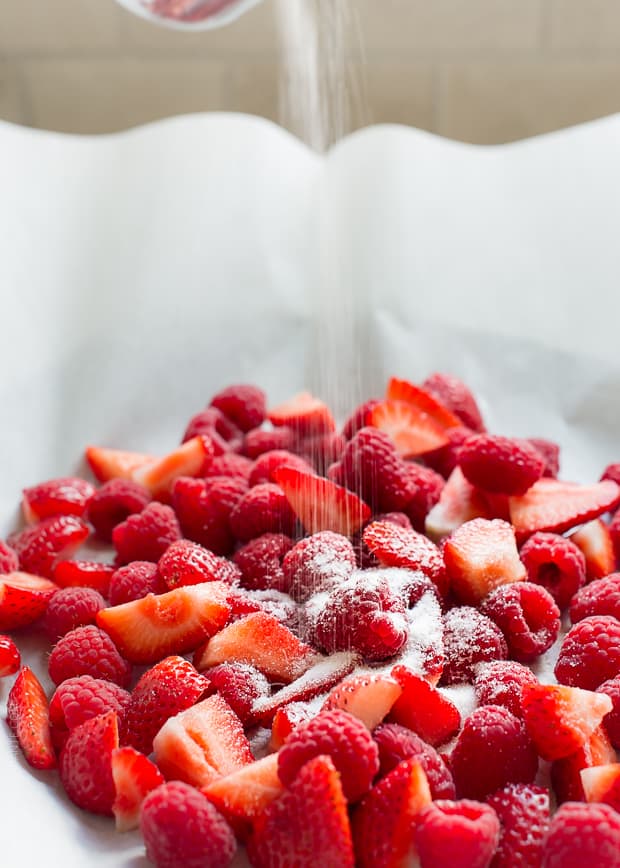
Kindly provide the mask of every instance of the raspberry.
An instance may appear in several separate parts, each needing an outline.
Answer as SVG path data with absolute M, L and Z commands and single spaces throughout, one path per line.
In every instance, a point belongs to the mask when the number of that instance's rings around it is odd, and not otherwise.
M 370 788 L 374 777 L 379 769 L 378 748 L 364 724 L 347 712 L 339 710 L 323 711 L 316 717 L 296 728 L 280 750 L 278 757 L 278 774 L 285 786 L 290 786 L 305 763 L 320 755 L 329 755 L 341 777 L 344 794 L 349 802 L 357 802 Z
M 531 783 L 536 775 L 538 764 L 538 756 L 522 721 L 502 706 L 488 705 L 475 709 L 465 721 L 450 757 L 450 765 L 459 797 L 464 798 L 484 799 L 490 794 L 510 783 Z
M 586 583 L 586 565 L 584 555 L 576 545 L 568 539 L 553 533 L 538 532 L 533 534 L 520 550 L 520 557 L 527 570 L 529 580 L 546 588 L 562 610 L 568 606 L 574 594 Z
M 500 821 L 501 829 L 500 841 L 491 868 L 539 868 L 541 863 L 544 840 L 548 830 L 550 819 L 549 791 L 541 787 L 523 784 L 510 784 L 487 798 L 487 802 L 495 811 Z
M 157 562 L 170 544 L 181 538 L 181 531 L 174 512 L 171 507 L 158 503 L 149 503 L 142 512 L 128 517 L 125 521 L 115 527 L 112 537 L 117 554 L 116 558 L 118 565 L 123 565 L 136 560 L 141 560 Z
M 69 556 L 85 541 L 89 533 L 88 528 L 81 518 L 69 515 L 47 518 L 11 537 L 11 545 L 19 557 L 20 570 L 46 578 L 51 578 L 55 565 L 61 558 Z
M 248 482 L 253 466 L 253 462 L 244 456 L 234 453 L 223 453 L 213 459 L 207 468 L 205 474 L 205 478 L 217 476 L 228 477 L 236 477 Z
M 278 485 L 266 483 L 256 486 L 248 491 L 238 502 L 230 514 L 230 525 L 233 532 L 238 539 L 245 542 L 255 538 L 265 533 L 282 533 L 289 536 L 293 535 L 296 520 L 295 515 L 283 491 Z
M 446 480 L 431 468 L 409 462 L 409 478 L 413 486 L 413 494 L 403 509 L 409 518 L 414 529 L 423 532 L 425 527 L 425 520 L 428 513 L 439 499 Z
M 604 682 L 620 674 L 620 622 L 609 616 L 591 616 L 579 622 L 570 629 L 562 643 L 554 671 L 556 677 L 559 683 L 588 690 L 595 690 Z
M 588 864 L 598 868 L 618 868 L 620 847 L 620 815 L 607 804 L 568 802 L 561 806 L 553 818 L 544 845 L 542 868 L 582 868 Z
M 140 827 L 146 848 L 147 859 L 159 868 L 177 868 L 181 865 L 185 868 L 228 868 L 236 852 L 236 841 L 231 828 L 208 799 L 192 786 L 180 781 L 173 781 L 162 785 L 150 793 L 143 802 L 140 817 Z
M 50 722 L 56 735 L 75 728 L 87 720 L 113 710 L 122 720 L 130 700 L 130 694 L 123 688 L 109 681 L 95 678 L 88 675 L 82 675 L 64 680 L 56 689 L 50 702 L 49 711 Z
M 475 670 L 474 688 L 478 705 L 494 705 L 503 706 L 517 717 L 522 717 L 521 702 L 521 694 L 523 685 L 537 683 L 537 678 L 530 669 L 520 663 L 504 660 L 499 660 L 478 664 Z
M 421 387 L 430 392 L 453 413 L 460 418 L 464 425 L 476 432 L 481 433 L 486 429 L 476 401 L 470 389 L 459 379 L 449 374 L 434 372 L 424 382 Z
M 216 456 L 229 451 L 239 451 L 243 441 L 243 436 L 239 428 L 218 409 L 214 407 L 209 407 L 192 417 L 185 431 L 182 442 L 186 442 L 196 436 L 209 436 Z
M 620 564 L 620 508 L 615 513 L 609 525 L 609 531 L 612 541 L 616 563 Z
M 312 594 L 334 589 L 351 576 L 356 565 L 355 553 L 351 542 L 345 537 L 330 531 L 322 531 L 299 541 L 282 560 L 282 568 L 285 580 L 284 588 L 295 599 L 302 602 L 308 599 Z
M 183 534 L 188 538 L 204 546 L 218 555 L 230 555 L 234 548 L 235 540 L 230 526 L 229 517 L 234 507 L 248 490 L 247 482 L 240 477 L 218 476 L 204 479 L 180 478 L 174 483 L 172 494 L 172 503 L 177 515 Z
M 262 673 L 250 665 L 238 663 L 225 663 L 208 670 L 207 676 L 212 686 L 222 696 L 244 724 L 249 720 L 255 701 L 270 694 L 270 684 Z
M 286 590 L 288 586 L 282 567 L 282 560 L 292 547 L 293 543 L 289 536 L 269 533 L 258 537 L 249 542 L 235 553 L 234 561 L 241 571 L 241 583 L 245 588 L 255 590 Z
M 379 661 L 393 656 L 404 646 L 408 635 L 404 604 L 401 598 L 393 593 L 386 581 L 378 575 L 357 573 L 329 594 L 322 604 L 314 625 L 314 638 L 318 646 L 328 652 L 343 650 L 356 650 L 368 661 Z M 322 594 L 313 599 L 321 600 Z
M 453 684 L 473 680 L 476 664 L 507 658 L 507 646 L 502 632 L 493 621 L 472 607 L 461 606 L 450 610 L 443 616 L 445 662 L 442 678 L 444 684 Z
M 218 409 L 244 433 L 261 425 L 266 417 L 266 395 L 261 389 L 252 385 L 234 385 L 226 388 L 217 393 L 211 400 L 211 406 Z
M 507 495 L 522 495 L 542 476 L 544 468 L 544 460 L 535 448 L 525 441 L 495 435 L 481 434 L 472 437 L 460 447 L 458 463 L 466 479 L 476 487 L 488 492 Z
M 98 611 L 106 606 L 106 602 L 100 593 L 90 588 L 82 587 L 69 587 L 57 591 L 49 602 L 44 619 L 44 625 L 51 642 L 55 643 L 59 638 L 75 628 L 95 623 L 96 615 Z
M 570 606 L 570 619 L 573 624 L 587 617 L 595 615 L 608 615 L 620 620 L 620 573 L 613 573 L 608 576 L 597 580 L 579 590 L 572 599 Z
M 282 426 L 272 430 L 256 429 L 248 432 L 245 436 L 243 444 L 243 452 L 249 459 L 255 459 L 266 452 L 280 450 L 295 451 L 298 442 L 298 438 L 293 429 L 287 426 Z
M 613 709 L 604 717 L 603 724 L 611 742 L 616 749 L 620 749 L 620 675 L 602 683 L 595 692 L 604 693 L 611 698 L 613 705 Z
M 377 399 L 370 399 L 356 408 L 344 424 L 343 431 L 343 435 L 346 440 L 351 440 L 359 430 L 369 425 L 371 411 L 381 402 Z
M 86 675 L 112 682 L 122 687 L 128 686 L 131 675 L 131 666 L 119 653 L 115 645 L 106 633 L 92 624 L 72 630 L 59 640 L 52 650 L 48 663 L 48 671 L 53 682 L 57 685 L 69 678 Z
M 483 600 L 480 610 L 493 620 L 502 631 L 507 643 L 509 656 L 518 661 L 530 662 L 550 648 L 558 637 L 560 629 L 560 611 L 550 594 L 541 586 L 526 582 L 515 582 L 498 588 Z
M 85 516 L 95 529 L 97 536 L 107 542 L 111 541 L 114 528 L 133 514 L 141 512 L 151 500 L 151 496 L 148 490 L 141 485 L 134 481 L 120 478 L 115 478 L 103 484 L 95 493 L 88 504 Z
M 453 799 L 455 795 L 454 783 L 450 771 L 436 750 L 416 734 L 407 728 L 393 723 L 387 723 L 379 726 L 372 734 L 378 746 L 380 767 L 378 777 L 383 778 L 402 761 L 411 758 L 418 760 L 427 777 L 433 799 Z
M 543 472 L 543 477 L 552 478 L 557 478 L 559 472 L 560 460 L 560 449 L 559 445 L 552 441 L 541 438 L 527 438 L 527 442 L 535 448 L 546 463 Z
M 232 576 L 228 561 L 215 555 L 204 547 L 187 540 L 180 540 L 171 544 L 158 561 L 157 569 L 167 588 L 171 590 L 177 587 L 212 581 L 228 581 Z
M 110 581 L 108 598 L 111 606 L 115 606 L 145 597 L 148 593 L 160 594 L 165 592 L 167 588 L 158 571 L 156 564 L 149 561 L 134 561 L 116 570 Z
M 458 802 L 446 800 L 438 800 L 421 811 L 417 818 L 416 833 L 416 847 L 420 860 L 420 864 L 426 868 L 487 868 L 497 845 L 500 833 L 500 825 L 496 814 L 490 806 L 471 800 L 462 800 Z
M 343 435 L 333 432 L 329 432 L 304 440 L 300 446 L 300 451 L 310 465 L 321 475 L 326 475 L 328 467 L 333 463 L 339 460 L 346 446 L 346 440 Z
M 0 634 L 0 678 L 6 677 L 14 674 L 19 670 L 21 661 L 19 650 L 13 641 L 9 636 Z
M 249 478 L 249 485 L 253 486 L 264 483 L 274 483 L 275 479 L 272 473 L 278 468 L 284 466 L 296 468 L 303 472 L 314 472 L 312 468 L 305 459 L 291 452 L 284 450 L 274 450 L 262 454 L 256 460 Z
M 0 574 L 4 574 L 13 572 L 19 569 L 19 558 L 16 552 L 7 544 L 0 539 Z
M 449 441 L 446 445 L 425 454 L 424 459 L 426 464 L 446 479 L 450 476 L 452 472 L 458 464 L 460 448 L 474 433 L 470 428 L 464 427 L 458 427 L 447 430 L 445 433 Z

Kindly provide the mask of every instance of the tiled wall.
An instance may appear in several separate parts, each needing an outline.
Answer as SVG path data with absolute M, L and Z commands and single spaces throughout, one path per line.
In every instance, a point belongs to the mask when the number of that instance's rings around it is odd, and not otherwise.
M 495 142 L 514 139 L 620 111 L 620 0 L 356 0 L 366 52 L 365 72 L 370 120 L 407 123 L 473 142 Z M 40 127 L 76 132 L 109 132 L 171 114 L 215 109 L 240 110 L 277 118 L 277 50 L 273 0 L 267 0 L 234 25 L 218 31 L 186 35 L 159 28 L 126 13 L 112 0 L 0 0 L 0 118 Z

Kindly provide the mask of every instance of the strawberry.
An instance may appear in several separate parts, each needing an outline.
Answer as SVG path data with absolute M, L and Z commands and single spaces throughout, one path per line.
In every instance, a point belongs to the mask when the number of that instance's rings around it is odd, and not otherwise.
M 178 779 L 199 787 L 205 786 L 222 776 L 231 774 L 254 761 L 241 723 L 228 704 L 217 693 L 165 721 L 153 741 L 153 745 L 157 764 L 167 779 Z
M 315 868 L 318 859 L 329 868 L 353 868 L 354 860 L 350 826 L 346 804 L 339 775 L 329 757 L 319 756 L 309 761 L 300 771 L 291 787 L 270 805 L 255 822 L 253 834 L 248 844 L 248 854 L 253 868 L 273 868 L 277 865 L 293 865 L 297 868 Z
M 466 523 L 456 530 L 446 542 L 443 551 L 445 564 L 449 575 L 452 590 L 461 602 L 470 605 L 475 605 L 485 598 L 493 590 L 504 584 L 521 581 L 526 578 L 526 568 L 520 561 L 513 529 L 509 524 L 499 519 L 490 521 L 479 518 Z
M 131 747 L 124 747 L 113 749 L 111 759 L 115 795 L 112 810 L 115 817 L 117 831 L 122 832 L 138 828 L 140 820 L 140 812 L 143 801 L 148 794 L 159 786 L 164 783 L 164 779 L 156 765 L 145 756 Z
M 123 655 L 133 663 L 153 663 L 171 654 L 183 654 L 196 648 L 200 643 L 223 627 L 230 613 L 230 607 L 226 601 L 227 586 L 220 582 L 210 582 L 202 584 L 179 588 L 161 595 L 148 594 L 145 598 L 101 610 L 97 616 L 97 624 L 108 633 Z
M 111 578 L 116 569 L 112 564 L 83 560 L 62 560 L 55 565 L 53 576 L 54 581 L 60 588 L 75 587 L 89 587 L 107 597 Z
M 148 464 L 136 468 L 131 475 L 132 480 L 143 486 L 155 497 L 160 497 L 168 495 L 175 480 L 180 477 L 193 477 L 201 475 L 214 456 L 214 449 L 211 439 L 207 436 L 197 436 L 188 440 L 167 455 Z
M 22 508 L 25 520 L 31 524 L 43 519 L 59 515 L 69 515 L 82 516 L 89 501 L 95 492 L 94 486 L 85 480 L 71 477 L 50 480 L 23 490 Z
M 371 516 L 370 508 L 353 493 L 327 479 L 303 472 L 289 466 L 282 466 L 274 472 L 275 479 L 283 490 L 292 508 L 310 535 L 322 531 L 330 531 L 348 536 L 356 532 Z
M 159 573 L 169 590 L 182 586 L 192 585 L 212 581 L 225 581 L 229 574 L 228 562 L 218 557 L 207 549 L 188 540 L 180 540 L 171 544 L 158 561 L 157 568 Z
M 35 525 L 24 530 L 11 538 L 11 544 L 19 556 L 20 570 L 47 578 L 52 578 L 55 564 L 62 558 L 69 556 L 85 541 L 89 534 L 88 526 L 78 517 L 69 515 L 48 518 Z
M 269 748 L 275 751 L 279 750 L 293 731 L 299 726 L 312 718 L 313 713 L 307 703 L 299 702 L 295 702 L 284 706 L 278 709 L 273 719 L 271 739 L 270 738 Z
M 17 571 L 19 568 L 19 559 L 17 554 L 11 547 L 1 540 L 0 541 L 0 575 Z
M 594 519 L 581 527 L 570 536 L 571 541 L 580 548 L 585 558 L 586 568 L 586 577 L 588 582 L 604 577 L 614 572 L 616 562 L 612 538 L 607 525 L 601 519 Z
M 39 769 L 50 769 L 56 767 L 56 759 L 52 743 L 48 718 L 48 701 L 40 683 L 28 666 L 23 666 L 10 691 L 7 700 L 7 723 L 15 735 L 26 760 L 32 767 Z
M 47 579 L 24 572 L 13 572 L 0 575 L 0 630 L 11 631 L 29 625 L 43 615 L 52 596 L 57 592 L 58 588 L 55 584 Z
M 69 798 L 80 808 L 98 814 L 111 815 L 115 796 L 115 791 L 112 773 L 112 753 L 118 746 L 118 726 L 116 712 L 111 711 L 90 719 L 71 730 L 60 755 L 59 764 L 60 779 Z
M 442 555 L 434 544 L 425 536 L 415 531 L 400 527 L 389 521 L 376 521 L 364 528 L 363 541 L 384 566 L 398 567 L 421 571 L 426 576 L 435 584 L 441 596 L 445 597 L 448 591 L 449 580 Z
M 540 756 L 547 760 L 553 760 L 568 756 L 582 747 L 612 707 L 611 699 L 607 696 L 578 688 L 554 685 L 533 684 L 522 687 L 522 710 L 527 729 Z
M 329 409 L 324 403 L 307 392 L 302 392 L 285 402 L 270 410 L 268 414 L 269 421 L 276 427 L 283 426 L 289 427 L 301 438 L 308 437 L 330 432 L 335 430 L 335 422 Z
M 414 840 L 416 819 L 422 810 L 431 804 L 431 795 L 426 775 L 417 759 L 409 759 L 400 763 L 385 777 L 381 779 L 362 801 L 354 813 L 352 826 L 357 865 L 361 868 L 402 868 L 415 850 Z
M 389 676 L 380 674 L 367 674 L 365 675 L 353 675 L 347 678 L 334 688 L 324 702 L 321 710 L 341 709 L 361 720 L 371 731 L 382 722 L 402 693 L 402 687 L 395 679 Z
M 581 771 L 581 778 L 586 800 L 590 802 L 599 802 L 608 804 L 616 810 L 620 811 L 620 763 L 614 762 L 613 763 L 586 768 Z
M 435 421 L 441 428 L 448 429 L 461 426 L 461 420 L 430 391 L 406 381 L 392 377 L 388 383 L 385 396 L 386 400 L 399 401 L 412 405 Z
M 153 455 L 99 447 L 89 446 L 85 451 L 85 457 L 95 477 L 102 483 L 116 478 L 131 479 L 133 474 L 138 468 L 143 467 L 157 460 Z
M 402 688 L 402 692 L 390 711 L 389 719 L 394 722 L 410 729 L 432 746 L 442 745 L 454 736 L 459 731 L 461 724 L 460 713 L 454 703 L 426 681 L 403 665 L 397 665 L 392 670 L 392 675 Z
M 543 478 L 537 481 L 525 495 L 509 498 L 510 518 L 518 537 L 523 538 L 537 531 L 552 531 L 559 533 L 596 518 L 617 506 L 620 501 L 620 486 L 609 479 L 589 486 Z
M 567 801 L 586 801 L 581 778 L 581 773 L 583 769 L 616 762 L 616 753 L 607 735 L 605 724 L 601 724 L 589 737 L 579 749 L 565 757 L 552 761 L 550 769 L 550 776 L 552 785 L 558 804 Z
M 218 409 L 244 433 L 261 425 L 266 416 L 266 395 L 262 390 L 253 385 L 241 384 L 227 387 L 220 391 L 212 398 L 210 405 Z
M 446 762 L 438 752 L 421 738 L 410 730 L 395 723 L 382 724 L 373 731 L 373 737 L 377 743 L 379 751 L 380 768 L 378 778 L 383 778 L 403 761 L 411 759 L 419 762 L 427 777 L 429 788 L 433 799 L 442 798 L 455 799 L 455 788 L 453 779 Z
M 240 836 L 247 837 L 251 828 L 250 824 L 260 817 L 269 805 L 283 793 L 284 787 L 278 775 L 278 754 L 271 754 L 241 768 L 237 771 L 216 780 L 202 788 L 202 792 L 215 806 Z
M 444 425 L 440 424 L 433 418 L 413 404 L 400 400 L 385 400 L 376 405 L 371 411 L 369 424 L 388 434 L 396 447 L 399 454 L 405 458 L 417 456 L 435 450 L 444 446 L 449 442 Z
M 501 436 L 486 434 L 473 435 L 459 448 L 458 462 L 464 475 L 472 485 L 486 492 L 503 495 L 523 495 L 543 474 L 545 466 L 544 460 L 538 451 L 526 441 Z
M 485 428 L 479 408 L 473 395 L 467 386 L 455 376 L 438 372 L 434 372 L 423 382 L 422 387 L 433 395 L 447 408 L 458 417 L 461 423 L 476 432 L 481 433 Z
M 435 801 L 419 814 L 415 839 L 422 868 L 488 868 L 500 837 L 500 824 L 496 814 L 491 806 L 476 801 L 464 799 L 460 801 L 441 800 Z
M 426 533 L 433 539 L 438 540 L 448 536 L 463 524 L 475 518 L 488 517 L 489 512 L 487 503 L 482 493 L 476 490 L 465 478 L 460 468 L 456 467 L 452 472 L 441 492 L 439 500 L 431 509 L 426 517 L 425 524 Z
M 0 678 L 12 675 L 18 671 L 21 660 L 19 651 L 12 639 L 8 636 L 0 634 Z
M 178 656 L 170 656 L 146 671 L 139 680 L 133 690 L 122 720 L 121 731 L 121 743 L 135 748 L 146 754 L 151 752 L 153 739 L 166 720 L 193 705 L 209 690 L 210 684 L 207 678 L 199 674 L 189 662 Z

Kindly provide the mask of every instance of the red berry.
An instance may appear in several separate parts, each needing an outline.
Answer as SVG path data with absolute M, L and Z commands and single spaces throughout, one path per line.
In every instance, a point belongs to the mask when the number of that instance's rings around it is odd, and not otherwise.
M 114 565 L 100 562 L 81 560 L 64 560 L 58 562 L 54 569 L 54 582 L 61 588 L 79 587 L 84 588 L 91 588 L 107 597 L 111 578 L 115 571 Z
M 531 662 L 551 647 L 559 635 L 560 627 L 560 611 L 550 594 L 541 586 L 526 582 L 517 582 L 496 588 L 481 604 L 481 611 L 495 622 L 502 631 L 507 643 L 509 656 L 518 661 Z
M 351 576 L 356 566 L 355 554 L 351 542 L 344 536 L 328 531 L 322 531 L 303 539 L 293 546 L 283 559 L 282 566 L 285 583 L 283 588 L 295 599 L 300 602 L 307 600 L 312 594 L 334 589 Z
M 49 711 L 49 718 L 55 743 L 62 745 L 65 741 L 69 731 L 90 719 L 110 711 L 115 712 L 121 721 L 130 700 L 130 694 L 124 689 L 109 681 L 94 678 L 88 675 L 83 675 L 66 679 L 56 689 L 50 702 Z
M 200 545 L 187 540 L 180 540 L 171 544 L 158 561 L 157 569 L 168 589 L 211 581 L 226 581 L 232 576 L 227 560 L 218 557 L 208 550 Z
M 497 705 L 506 707 L 512 714 L 518 717 L 522 717 L 521 702 L 522 687 L 526 684 L 537 684 L 537 678 L 529 668 L 517 662 L 505 660 L 499 660 L 478 664 L 475 670 L 475 677 L 474 686 L 478 705 Z
M 115 789 L 112 774 L 112 753 L 118 746 L 118 727 L 116 714 L 112 711 L 87 720 L 70 731 L 60 756 L 59 763 L 60 779 L 69 798 L 82 809 L 98 814 L 111 815 L 115 794 Z
M 248 482 L 254 465 L 252 461 L 244 456 L 234 453 L 229 452 L 220 455 L 213 458 L 206 470 L 205 477 L 215 477 L 217 476 L 238 478 Z
M 586 567 L 584 555 L 574 543 L 564 537 L 551 533 L 537 532 L 520 549 L 520 556 L 527 569 L 529 580 L 546 588 L 562 610 L 569 605 L 574 594 L 586 583 Z
M 10 637 L 5 635 L 0 635 L 0 678 L 12 675 L 18 671 L 20 664 L 20 654 L 18 648 Z
M 449 442 L 445 445 L 431 452 L 425 454 L 424 459 L 426 464 L 447 480 L 455 468 L 458 464 L 459 454 L 461 446 L 471 437 L 474 432 L 470 428 L 464 427 L 456 427 L 445 432 Z
M 598 868 L 618 868 L 620 847 L 620 815 L 610 806 L 603 804 L 586 804 L 575 802 L 568 802 L 561 806 L 553 818 L 544 845 L 542 868 L 582 868 L 588 864 Z
M 230 555 L 234 549 L 235 539 L 230 526 L 229 518 L 233 509 L 248 489 L 247 481 L 239 476 L 215 476 L 205 479 L 180 478 L 175 482 L 172 492 L 172 502 L 184 535 L 219 555 Z
M 460 447 L 458 462 L 464 475 L 474 486 L 488 492 L 514 496 L 523 495 L 542 476 L 544 469 L 544 461 L 538 451 L 526 441 L 495 435 L 481 434 L 472 437 Z
M 447 575 L 443 557 L 436 545 L 423 535 L 411 529 L 407 530 L 391 522 L 375 521 L 366 527 L 363 536 L 364 541 L 372 553 L 376 555 L 382 565 L 405 568 L 421 572 L 433 582 L 443 598 L 447 593 L 449 580 Z
M 554 672 L 559 683 L 588 690 L 594 690 L 604 682 L 620 674 L 620 622 L 611 616 L 591 616 L 574 625 L 563 640 L 555 667 Z
M 288 583 L 283 571 L 282 564 L 283 560 L 292 547 L 293 543 L 289 536 L 282 534 L 267 533 L 253 539 L 235 553 L 234 561 L 241 571 L 241 583 L 245 588 L 253 590 L 272 590 L 287 591 Z
M 422 387 L 431 393 L 453 413 L 460 418 L 464 425 L 476 432 L 483 432 L 485 428 L 479 408 L 471 391 L 463 382 L 456 377 L 445 373 L 436 372 L 432 374 L 423 382 Z
M 69 678 L 86 675 L 110 681 L 124 687 L 130 682 L 131 666 L 119 653 L 113 642 L 104 631 L 93 625 L 87 625 L 73 630 L 61 638 L 52 650 L 48 663 L 49 676 L 57 685 Z
M 538 531 L 560 533 L 594 519 L 617 506 L 620 501 L 620 486 L 610 480 L 587 485 L 542 478 L 537 481 L 524 496 L 509 498 L 509 509 L 510 519 L 519 538 L 523 539 Z
M 613 708 L 604 718 L 603 724 L 611 742 L 616 749 L 620 749 L 620 675 L 602 683 L 596 690 L 596 692 L 606 694 L 612 700 Z
M 34 523 L 42 519 L 60 515 L 69 515 L 82 516 L 89 501 L 95 492 L 93 485 L 85 480 L 72 477 L 49 480 L 29 488 L 24 489 L 22 504 L 24 516 L 27 522 Z
M 416 833 L 416 846 L 422 868 L 488 868 L 499 839 L 500 825 L 495 811 L 489 806 L 475 801 L 463 799 L 459 801 L 438 800 L 423 810 L 417 818 Z
M 170 544 L 181 538 L 181 531 L 174 512 L 171 507 L 158 503 L 149 503 L 141 513 L 129 516 L 125 521 L 115 527 L 112 537 L 114 546 L 117 552 L 117 564 L 122 565 L 137 560 L 141 560 L 157 562 Z
M 416 734 L 406 727 L 393 723 L 387 723 L 379 726 L 372 734 L 378 746 L 380 767 L 378 776 L 382 778 L 403 761 L 412 758 L 417 760 L 425 772 L 433 799 L 453 799 L 455 795 L 455 788 L 452 776 L 447 766 L 435 749 Z
M 559 472 L 560 462 L 560 448 L 557 443 L 541 438 L 527 438 L 527 442 L 535 448 L 544 460 L 545 464 L 543 476 L 550 478 L 557 478 Z
M 110 581 L 108 598 L 111 606 L 115 606 L 145 597 L 148 593 L 160 594 L 165 592 L 167 588 L 157 569 L 157 565 L 149 561 L 134 561 L 115 571 Z
M 256 460 L 249 478 L 249 482 L 250 486 L 267 483 L 275 483 L 274 471 L 280 467 L 286 466 L 296 468 L 303 472 L 314 473 L 313 469 L 305 459 L 291 452 L 284 450 L 274 450 L 262 454 Z
M 86 511 L 86 517 L 95 529 L 97 536 L 103 540 L 108 542 L 112 540 L 112 533 L 115 527 L 127 519 L 129 515 L 141 512 L 151 500 L 151 496 L 145 487 L 130 479 L 115 478 L 103 484 L 94 494 L 88 504 Z
M 287 426 L 282 426 L 272 430 L 256 429 L 248 432 L 245 436 L 243 444 L 243 453 L 251 459 L 255 459 L 267 452 L 278 450 L 295 451 L 298 444 L 299 440 L 293 429 Z
M 239 428 L 216 407 L 209 407 L 192 417 L 184 433 L 183 442 L 187 442 L 197 436 L 209 436 L 216 456 L 228 451 L 238 451 L 242 444 L 243 436 Z
M 450 757 L 450 765 L 459 797 L 481 799 L 510 783 L 531 783 L 536 775 L 538 764 L 538 755 L 522 721 L 501 706 L 488 705 L 476 709 L 466 720 Z
M 255 702 L 262 697 L 267 697 L 270 693 L 270 684 L 263 674 L 252 666 L 240 663 L 223 663 L 209 670 L 207 674 L 212 687 L 217 691 L 233 710 L 245 726 L 249 719 Z
M 346 440 L 351 440 L 359 430 L 370 425 L 370 418 L 372 410 L 381 402 L 377 399 L 370 399 L 356 408 L 346 422 L 343 428 L 343 435 Z
M 85 541 L 89 533 L 87 525 L 79 517 L 68 515 L 48 518 L 12 537 L 11 544 L 19 558 L 20 567 L 23 571 L 47 578 L 52 578 L 55 564 L 62 558 L 69 556 Z
M 449 610 L 444 617 L 444 643 L 445 663 L 442 678 L 443 683 L 452 684 L 473 680 L 476 665 L 483 662 L 507 658 L 507 645 L 502 633 L 495 623 L 476 609 L 471 607 L 461 606 Z
M 284 425 L 293 429 L 300 439 L 316 436 L 333 431 L 335 427 L 335 422 L 329 409 L 321 400 L 314 397 L 309 392 L 302 392 L 269 411 L 268 416 L 270 422 L 277 427 Z
M 413 487 L 411 496 L 403 509 L 409 518 L 414 529 L 418 531 L 424 531 L 426 516 L 439 500 L 446 481 L 430 467 L 426 467 L 415 463 L 409 463 L 408 475 Z
M 544 842 L 549 827 L 550 817 L 549 792 L 541 787 L 524 784 L 510 784 L 487 798 L 487 802 L 495 811 L 500 821 L 501 829 L 500 841 L 492 863 L 492 868 L 540 868 Z
M 620 620 L 620 573 L 613 573 L 606 577 L 596 580 L 582 588 L 572 598 L 570 606 L 570 619 L 573 624 L 593 615 L 608 615 Z
M 282 489 L 277 485 L 269 483 L 264 483 L 251 488 L 238 502 L 230 514 L 230 525 L 233 532 L 239 540 L 246 541 L 253 539 L 265 533 L 282 533 L 289 536 L 293 535 L 295 524 L 295 515 Z
M 266 416 L 266 395 L 261 389 L 252 385 L 234 385 L 226 388 L 217 393 L 211 400 L 211 406 L 218 409 L 244 433 L 261 425 Z
M 56 642 L 59 638 L 75 628 L 95 623 L 97 612 L 106 606 L 106 602 L 100 593 L 90 588 L 82 587 L 71 587 L 57 591 L 48 604 L 44 621 L 45 629 L 52 643 Z
M 0 575 L 13 572 L 19 569 L 19 558 L 16 552 L 7 544 L 0 539 Z
M 315 469 L 317 473 L 323 476 L 325 476 L 330 465 L 339 460 L 346 446 L 346 440 L 343 435 L 333 432 L 329 432 L 302 441 L 299 447 L 300 452 L 311 467 Z
M 56 759 L 52 742 L 48 718 L 48 704 L 46 695 L 40 683 L 28 666 L 24 666 L 20 671 L 7 697 L 6 712 L 7 724 L 15 735 L 26 760 L 33 767 L 39 769 L 49 769 L 56 767 Z

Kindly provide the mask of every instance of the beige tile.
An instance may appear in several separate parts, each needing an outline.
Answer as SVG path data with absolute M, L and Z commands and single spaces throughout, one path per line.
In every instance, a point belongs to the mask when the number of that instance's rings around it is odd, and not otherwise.
M 492 143 L 512 140 L 567 126 L 620 111 L 620 62 L 559 62 L 453 64 L 441 72 L 438 93 L 438 131 L 447 136 L 473 142 Z
M 118 45 L 120 10 L 114 0 L 18 0 L 0 0 L 0 53 L 7 55 L 24 54 L 65 54 L 70 51 L 77 52 L 86 56 L 90 53 L 112 48 Z
M 223 70 L 219 64 L 206 61 L 91 60 L 53 61 L 24 62 L 23 71 L 24 83 L 35 126 L 69 132 L 94 133 L 118 130 L 162 117 L 190 112 L 221 109 L 223 105 Z
M 14 65 L 7 62 L 0 62 L 0 119 L 6 121 L 17 123 L 25 123 L 27 120 L 22 94 L 21 84 L 17 70 Z
M 367 105 L 368 123 L 399 123 L 432 130 L 434 121 L 433 90 L 433 73 L 430 64 L 399 62 L 377 62 L 365 71 L 364 89 Z
M 571 54 L 581 52 L 620 51 L 620 0 L 549 0 L 547 38 L 551 50 Z
M 231 68 L 227 77 L 226 110 L 235 111 L 258 115 L 276 121 L 280 121 L 279 100 L 279 70 L 275 63 L 249 62 L 237 63 Z

